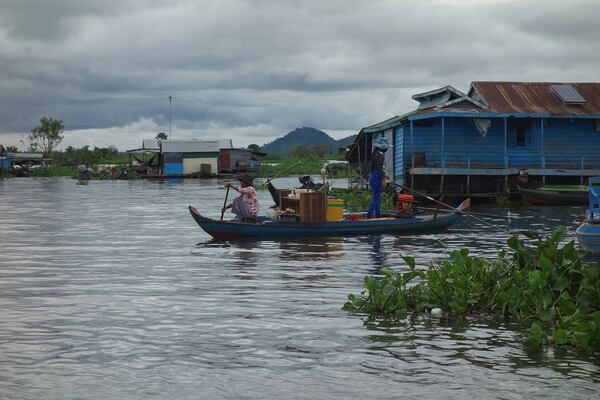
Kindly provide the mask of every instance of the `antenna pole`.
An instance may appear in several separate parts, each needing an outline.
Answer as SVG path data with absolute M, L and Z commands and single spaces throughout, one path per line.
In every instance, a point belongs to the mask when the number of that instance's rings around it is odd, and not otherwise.
M 169 120 L 169 139 L 171 139 L 171 135 L 172 117 L 172 96 L 169 96 L 170 109 Z

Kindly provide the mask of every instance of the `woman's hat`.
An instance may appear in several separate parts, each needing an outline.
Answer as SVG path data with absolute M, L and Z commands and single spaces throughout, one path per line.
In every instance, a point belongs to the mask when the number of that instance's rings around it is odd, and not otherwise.
M 387 149 L 390 147 L 391 147 L 388 142 L 387 138 L 383 137 L 379 137 L 373 142 L 373 146 L 379 148 L 383 150 Z
M 240 177 L 239 176 L 238 180 L 245 183 L 250 186 L 253 186 L 253 178 L 247 175 L 244 175 Z

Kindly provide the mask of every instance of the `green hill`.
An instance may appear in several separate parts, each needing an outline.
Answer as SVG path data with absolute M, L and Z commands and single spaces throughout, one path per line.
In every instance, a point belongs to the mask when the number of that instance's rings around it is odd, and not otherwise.
M 320 144 L 326 145 L 329 153 L 334 153 L 338 151 L 338 148 L 347 146 L 353 142 L 356 135 L 338 140 L 334 139 L 321 130 L 309 127 L 304 127 L 293 130 L 284 136 L 262 146 L 261 150 L 268 153 L 284 155 L 288 153 L 291 148 L 297 145 L 304 145 L 310 147 Z

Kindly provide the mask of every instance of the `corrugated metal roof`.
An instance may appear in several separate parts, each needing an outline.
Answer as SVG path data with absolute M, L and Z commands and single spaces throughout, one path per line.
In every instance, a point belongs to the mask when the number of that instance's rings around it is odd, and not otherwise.
M 43 160 L 44 158 L 43 153 L 25 152 L 21 152 L 13 153 L 15 152 L 10 152 L 6 154 L 6 158 L 13 160 Z
M 154 139 L 144 139 L 142 145 L 142 149 L 145 150 L 159 150 L 160 146 L 159 148 L 158 140 Z
M 222 149 L 233 148 L 233 144 L 231 139 L 222 139 L 220 140 L 219 141 L 219 148 Z
M 566 115 L 600 115 L 600 83 L 571 83 L 527 82 L 473 82 L 469 91 L 470 96 L 475 90 L 482 96 L 492 111 L 498 113 Z M 566 104 L 552 88 L 552 85 L 571 85 L 585 100 L 585 104 Z
M 162 140 L 161 143 L 162 153 L 177 152 L 181 153 L 198 152 L 212 152 L 219 153 L 219 141 L 211 141 L 183 140 L 179 141 L 171 140 Z

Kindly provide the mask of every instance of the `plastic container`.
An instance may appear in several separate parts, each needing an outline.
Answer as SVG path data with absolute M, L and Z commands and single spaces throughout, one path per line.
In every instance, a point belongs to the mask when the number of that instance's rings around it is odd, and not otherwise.
M 337 221 L 343 219 L 344 201 L 340 199 L 335 199 L 329 198 L 327 201 L 327 221 Z

